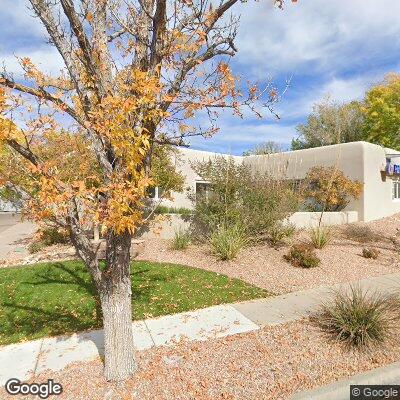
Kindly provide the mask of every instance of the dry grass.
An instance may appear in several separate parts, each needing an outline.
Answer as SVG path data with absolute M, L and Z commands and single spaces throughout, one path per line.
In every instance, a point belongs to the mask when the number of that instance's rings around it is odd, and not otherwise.
M 360 243 L 366 243 L 377 242 L 381 241 L 382 237 L 372 230 L 370 226 L 366 225 L 349 224 L 345 227 L 343 231 L 346 238 Z
M 352 285 L 349 290 L 343 290 L 336 292 L 332 300 L 328 301 L 323 305 L 321 313 L 317 318 L 319 325 L 326 331 L 339 341 L 350 347 L 365 348 L 383 344 L 393 338 L 393 334 L 400 320 L 399 305 L 398 299 L 393 296 L 378 292 L 369 292 L 363 289 L 358 285 Z

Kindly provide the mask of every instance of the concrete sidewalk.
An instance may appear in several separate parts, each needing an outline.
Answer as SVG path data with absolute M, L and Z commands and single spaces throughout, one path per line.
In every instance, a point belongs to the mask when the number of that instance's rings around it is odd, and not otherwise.
M 329 286 L 322 286 L 312 289 L 290 293 L 270 298 L 256 300 L 234 304 L 233 305 L 237 310 L 255 323 L 261 327 L 266 326 L 270 326 L 292 321 L 307 317 L 318 311 L 321 303 L 329 299 L 336 290 L 348 290 L 350 286 L 348 282 Z M 395 273 L 362 280 L 356 282 L 365 290 L 372 291 L 382 291 L 386 293 L 400 292 L 400 273 Z
M 182 340 L 193 340 L 202 341 L 214 338 L 218 338 L 259 329 L 259 327 L 240 313 L 230 305 L 221 305 L 200 310 L 133 322 L 134 338 L 135 347 L 139 350 L 144 350 L 155 346 L 172 345 Z M 22 380 L 26 380 L 45 370 L 59 370 L 76 361 L 88 361 L 104 354 L 104 339 L 102 330 L 98 330 L 59 337 L 49 338 L 18 344 L 0 347 L 0 385 L 4 385 L 6 381 L 12 377 Z
M 10 251 L 13 250 L 19 253 L 24 254 L 28 254 L 27 248 L 23 244 L 19 245 L 19 243 L 33 234 L 37 228 L 35 224 L 28 222 L 21 222 L 19 218 L 10 216 L 3 213 L 0 216 L 0 260 L 5 258 Z
M 323 301 L 329 299 L 333 290 L 349 288 L 349 284 L 341 284 L 330 287 L 326 286 L 269 298 L 228 305 L 221 305 L 195 311 L 133 322 L 135 347 L 139 350 L 144 350 L 155 346 L 172 345 L 182 340 L 207 340 L 256 330 L 262 327 L 280 324 L 307 317 L 316 312 Z M 45 370 L 59 370 L 76 361 L 87 361 L 102 355 L 104 351 L 102 330 L 98 330 L 61 337 L 49 338 L 29 342 L 0 347 L 0 386 L 12 377 L 25 380 Z M 379 290 L 389 293 L 398 289 L 400 281 L 400 273 L 387 275 L 363 280 L 359 282 L 364 289 L 371 290 Z

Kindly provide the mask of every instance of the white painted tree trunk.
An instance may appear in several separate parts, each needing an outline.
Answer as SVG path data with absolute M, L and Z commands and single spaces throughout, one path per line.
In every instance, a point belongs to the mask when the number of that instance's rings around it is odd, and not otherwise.
M 103 293 L 100 295 L 103 315 L 104 333 L 105 357 L 105 376 L 108 381 L 122 381 L 130 377 L 136 371 L 135 350 L 133 342 L 132 318 L 130 282 L 123 282 L 110 288 L 110 292 Z
M 103 315 L 103 319 L 105 346 L 105 376 L 108 381 L 122 381 L 130 377 L 136 371 L 135 351 L 133 340 L 131 294 L 130 259 L 131 236 L 128 234 L 118 235 L 110 233 L 107 238 L 106 257 L 106 268 L 102 275 L 102 280 L 99 291 Z

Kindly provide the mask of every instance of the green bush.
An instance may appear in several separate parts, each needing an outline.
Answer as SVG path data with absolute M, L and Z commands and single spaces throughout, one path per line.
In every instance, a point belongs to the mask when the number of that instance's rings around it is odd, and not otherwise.
M 291 247 L 288 254 L 284 255 L 285 260 L 286 260 L 296 267 L 305 268 L 312 268 L 316 267 L 320 264 L 320 260 L 316 254 L 314 249 L 311 245 L 307 244 L 296 244 Z
M 177 207 L 169 207 L 160 205 L 159 207 L 158 205 L 155 211 L 156 214 L 177 214 L 185 216 L 190 216 L 192 213 L 193 215 L 193 210 L 183 207 L 175 208 Z
M 46 247 L 56 244 L 65 244 L 69 242 L 69 236 L 67 232 L 63 230 L 59 230 L 53 227 L 44 228 L 39 230 L 37 240 L 36 240 L 28 246 L 28 251 L 31 253 L 35 253 L 40 251 Z
M 211 237 L 210 242 L 214 253 L 222 260 L 231 260 L 235 258 L 238 254 L 241 249 L 246 245 L 245 235 L 242 228 L 238 226 L 234 226 L 232 227 L 220 227 L 214 231 Z
M 322 306 L 322 311 L 318 317 L 318 321 L 322 328 L 333 335 L 339 340 L 348 345 L 359 347 L 365 347 L 377 343 L 381 343 L 388 339 L 392 333 L 392 329 L 399 321 L 398 302 L 392 298 L 378 292 L 374 293 L 369 293 L 362 290 L 360 286 L 351 286 L 350 290 L 336 292 L 333 300 Z
M 330 228 L 322 226 L 317 226 L 319 227 L 312 228 L 310 231 L 310 236 L 311 242 L 315 248 L 320 249 L 324 248 L 331 240 L 332 236 L 332 232 Z
M 49 228 L 45 228 L 40 231 L 40 240 L 45 246 L 49 246 L 55 244 L 63 244 L 68 243 L 69 239 L 69 237 L 68 233 L 62 230 L 57 230 L 59 229 L 51 227 Z
M 43 242 L 39 241 L 37 241 L 28 245 L 28 250 L 30 254 L 36 253 L 44 249 L 46 246 Z
M 295 226 L 293 224 L 287 223 L 285 224 L 279 221 L 270 229 L 269 234 L 269 239 L 270 243 L 274 246 L 284 243 L 284 240 L 293 236 L 296 230 Z
M 174 239 L 173 237 L 171 248 L 174 250 L 183 250 L 187 248 L 189 246 L 190 242 L 190 233 L 187 231 L 180 229 L 176 231 L 175 230 Z
M 190 196 L 195 207 L 193 220 L 195 233 L 198 238 L 208 237 L 221 226 L 226 227 L 241 226 L 247 240 L 254 242 L 269 239 L 271 234 L 279 222 L 284 220 L 298 209 L 300 202 L 299 194 L 294 190 L 290 182 L 282 177 L 272 176 L 267 173 L 255 173 L 247 165 L 239 164 L 231 157 L 224 157 L 220 156 L 205 162 L 196 163 L 192 165 L 197 174 L 205 181 L 209 183 L 209 190 L 198 193 L 192 193 Z
M 365 258 L 369 258 L 376 259 L 378 258 L 379 254 L 380 253 L 378 249 L 367 248 L 363 248 L 362 252 L 362 256 Z

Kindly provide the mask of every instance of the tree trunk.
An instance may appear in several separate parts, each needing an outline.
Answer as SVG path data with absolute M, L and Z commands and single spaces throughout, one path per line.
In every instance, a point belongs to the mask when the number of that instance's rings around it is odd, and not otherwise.
M 132 317 L 131 297 L 130 254 L 131 236 L 127 234 L 121 235 L 110 234 L 107 239 L 106 264 L 106 269 L 103 275 L 103 280 L 99 292 L 103 316 L 105 355 L 105 376 L 108 381 L 123 381 L 132 375 L 136 371 L 135 350 L 133 342 Z

